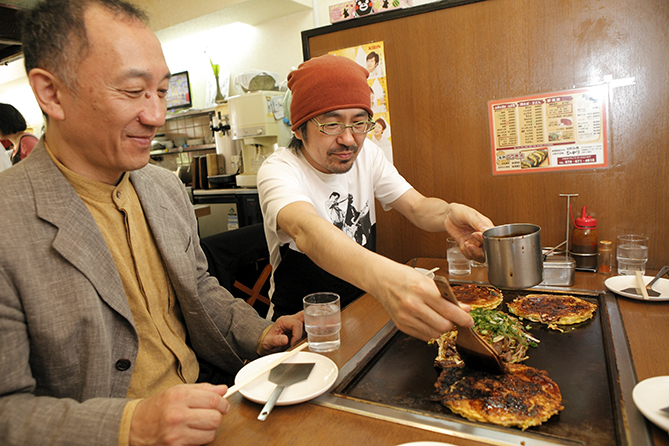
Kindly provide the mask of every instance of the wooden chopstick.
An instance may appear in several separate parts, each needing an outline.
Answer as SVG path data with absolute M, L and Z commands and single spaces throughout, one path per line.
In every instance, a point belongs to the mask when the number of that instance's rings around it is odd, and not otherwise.
M 566 240 L 556 246 L 552 248 L 544 254 L 542 255 L 545 257 L 546 257 L 552 254 L 553 252 L 566 243 Z
M 428 271 L 429 270 L 423 271 L 419 271 L 423 273 L 422 274 L 427 276 L 435 272 L 441 268 L 438 267 L 436 267 L 432 269 Z
M 304 343 L 290 351 L 285 353 L 278 358 L 257 371 L 249 377 L 243 381 L 230 387 L 224 397 L 227 398 L 235 393 L 245 386 L 252 382 L 281 363 L 298 353 L 300 351 L 305 349 L 309 345 L 308 342 L 304 342 Z
M 637 290 L 641 293 L 643 299 L 645 300 L 649 300 L 649 296 L 644 282 L 642 273 L 641 272 L 637 270 L 635 273 L 637 286 Z

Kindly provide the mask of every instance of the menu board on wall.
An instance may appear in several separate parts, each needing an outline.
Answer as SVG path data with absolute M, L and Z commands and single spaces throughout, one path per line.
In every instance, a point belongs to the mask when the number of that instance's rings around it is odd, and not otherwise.
M 374 129 L 367 137 L 374 142 L 382 149 L 388 160 L 392 162 L 392 147 L 390 114 L 386 75 L 386 69 L 383 40 L 354 47 L 331 51 L 330 54 L 347 57 L 367 69 L 369 73 L 368 82 L 370 89 L 371 106 L 373 113 L 372 119 L 376 124 Z
M 488 103 L 494 175 L 563 170 L 609 167 L 609 160 L 607 122 L 608 98 L 606 85 L 508 99 L 488 101 Z

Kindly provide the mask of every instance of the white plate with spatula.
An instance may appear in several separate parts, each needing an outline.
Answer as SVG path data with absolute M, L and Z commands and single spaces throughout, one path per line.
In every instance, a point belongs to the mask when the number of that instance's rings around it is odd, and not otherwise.
M 616 276 L 606 279 L 605 286 L 611 291 L 619 295 L 633 299 L 640 300 L 644 300 L 643 296 L 640 294 L 628 292 L 627 289 L 636 287 L 636 279 L 634 275 L 624 275 L 620 276 Z M 653 290 L 659 292 L 660 296 L 649 296 L 648 301 L 669 301 L 669 280 L 660 277 L 653 285 Z M 654 278 L 649 276 L 643 276 L 644 284 L 647 284 Z
M 307 379 L 290 386 L 283 391 L 276 403 L 277 406 L 296 404 L 304 402 L 317 397 L 327 391 L 335 382 L 338 376 L 338 369 L 335 363 L 327 357 L 320 354 L 309 352 L 300 352 L 283 362 L 287 364 L 294 363 L 315 363 L 314 367 Z M 277 385 L 269 381 L 269 370 L 255 380 L 238 390 L 244 397 L 259 404 L 265 404 L 268 400 Z M 235 377 L 235 383 L 244 382 L 250 376 L 279 357 L 282 353 L 278 353 L 262 357 L 244 366 Z

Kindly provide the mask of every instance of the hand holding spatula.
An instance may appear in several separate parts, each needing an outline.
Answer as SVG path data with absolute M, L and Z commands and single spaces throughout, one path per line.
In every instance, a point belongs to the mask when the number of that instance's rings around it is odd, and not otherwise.
M 467 366 L 495 374 L 500 374 L 504 373 L 505 369 L 501 359 L 489 343 L 476 333 L 472 327 L 458 327 L 458 335 L 456 339 L 456 348 L 460 356 Z M 442 295 L 444 297 L 455 305 L 459 304 L 448 281 L 444 278 L 440 276 L 435 276 L 434 280 Z

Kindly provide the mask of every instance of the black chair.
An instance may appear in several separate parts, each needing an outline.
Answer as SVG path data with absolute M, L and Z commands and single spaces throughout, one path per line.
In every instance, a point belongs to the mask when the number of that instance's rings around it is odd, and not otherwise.
M 208 270 L 210 274 L 218 279 L 220 284 L 234 294 L 234 287 L 249 297 L 244 296 L 247 303 L 255 308 L 256 301 L 264 303 L 269 307 L 270 301 L 265 295 L 261 294 L 271 273 L 271 266 L 269 262 L 269 253 L 263 227 L 263 224 L 255 224 L 209 236 L 201 239 L 201 246 L 208 260 Z

